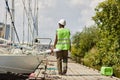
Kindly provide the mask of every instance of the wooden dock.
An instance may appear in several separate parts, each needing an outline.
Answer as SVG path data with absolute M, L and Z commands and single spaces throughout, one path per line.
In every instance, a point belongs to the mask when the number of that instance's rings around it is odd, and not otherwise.
M 95 70 L 93 69 L 80 64 L 69 61 L 68 64 L 68 71 L 66 75 L 58 75 L 58 73 L 56 65 L 56 58 L 53 56 L 49 56 L 51 57 L 47 57 L 47 68 L 45 72 L 42 69 L 43 66 L 41 65 L 40 64 L 39 69 L 36 70 L 35 73 L 36 80 L 120 80 L 120 79 L 112 76 L 105 76 L 101 75 L 99 71 L 97 70 Z M 43 77 L 46 79 L 41 79 L 41 77 Z

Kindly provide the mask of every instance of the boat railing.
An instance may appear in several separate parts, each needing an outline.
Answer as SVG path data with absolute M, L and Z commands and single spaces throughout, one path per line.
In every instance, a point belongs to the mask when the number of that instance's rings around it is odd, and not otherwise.
M 25 45 L 17 43 L 13 43 L 8 40 L 7 40 L 0 38 L 0 40 L 2 44 L 0 44 L 0 55 L 1 53 L 8 54 L 22 55 L 20 54 L 25 55 L 46 55 L 46 54 L 51 52 L 50 49 L 52 40 L 50 39 L 52 38 L 36 38 L 36 40 L 33 45 L 34 46 L 29 45 L 31 46 L 27 45 Z M 45 41 L 47 43 L 42 43 L 42 41 Z

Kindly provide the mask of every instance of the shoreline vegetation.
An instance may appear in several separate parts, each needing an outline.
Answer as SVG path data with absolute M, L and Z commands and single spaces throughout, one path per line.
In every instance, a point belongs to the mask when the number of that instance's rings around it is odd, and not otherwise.
M 95 25 L 89 26 L 90 27 L 85 27 L 82 32 L 75 32 L 77 33 L 73 35 L 72 40 L 72 50 L 71 55 L 73 59 L 74 60 L 79 63 L 81 63 L 89 67 L 91 67 L 100 70 L 101 67 L 103 66 L 112 67 L 113 69 L 113 76 L 120 78 L 120 34 L 119 36 L 120 32 L 120 0 L 106 0 L 102 2 L 95 8 L 95 10 L 96 14 L 91 18 L 95 21 Z

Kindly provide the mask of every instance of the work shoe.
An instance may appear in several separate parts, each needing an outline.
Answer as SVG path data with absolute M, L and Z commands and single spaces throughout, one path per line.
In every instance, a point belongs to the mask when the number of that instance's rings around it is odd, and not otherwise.
M 62 75 L 66 75 L 66 73 L 62 73 Z
M 66 75 L 66 70 L 62 72 L 62 75 Z
M 64 75 L 62 73 L 58 73 L 60 75 Z

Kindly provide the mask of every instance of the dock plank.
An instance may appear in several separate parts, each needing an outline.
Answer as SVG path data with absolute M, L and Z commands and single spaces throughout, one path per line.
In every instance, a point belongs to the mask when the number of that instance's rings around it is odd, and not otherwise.
M 68 64 L 68 70 L 66 75 L 58 75 L 57 66 L 56 68 L 57 63 L 56 58 L 55 56 L 51 56 L 47 57 L 47 62 L 48 60 L 47 64 L 46 77 L 47 79 L 47 77 L 52 78 L 47 80 L 120 80 L 120 79 L 115 77 L 105 76 L 101 75 L 99 71 L 96 70 L 85 66 L 80 64 L 69 61 Z M 39 73 L 38 77 L 41 77 L 39 76 L 44 75 L 39 71 L 41 70 L 38 70 L 35 72 L 36 74 Z M 42 65 L 41 65 L 39 66 L 44 66 Z

